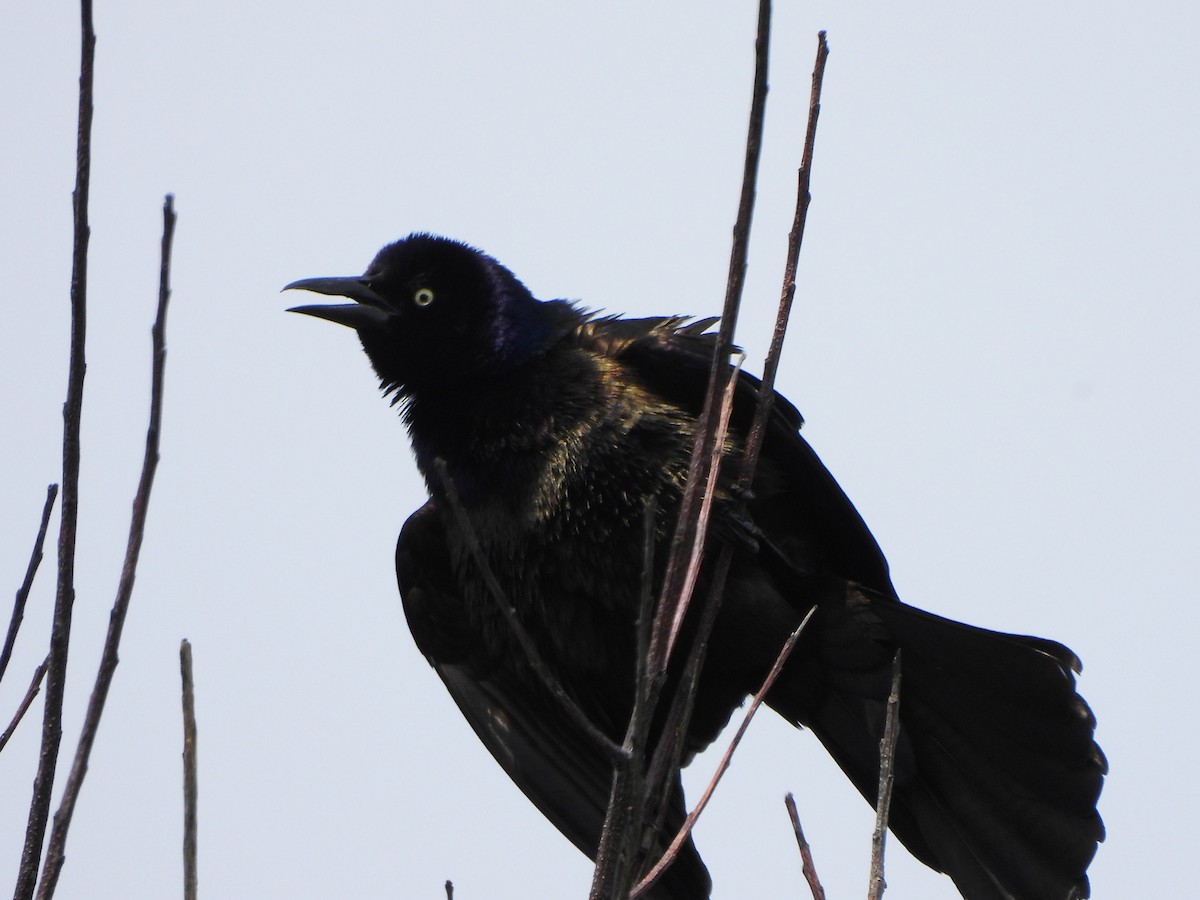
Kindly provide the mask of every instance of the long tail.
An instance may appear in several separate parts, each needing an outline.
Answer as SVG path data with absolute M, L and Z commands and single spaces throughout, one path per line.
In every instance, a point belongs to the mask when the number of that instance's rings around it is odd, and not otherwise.
M 882 597 L 868 602 L 824 627 L 806 677 L 817 676 L 825 688 L 789 702 L 788 692 L 774 691 L 770 703 L 784 715 L 811 728 L 865 797 L 874 805 L 877 792 L 879 742 L 890 678 L 881 658 L 902 649 L 901 727 L 889 827 L 896 836 L 924 864 L 948 874 L 967 900 L 1061 900 L 1091 896 L 1086 870 L 1105 831 L 1095 806 L 1108 765 L 1093 737 L 1095 718 L 1073 685 L 1080 661 L 1066 647 L 1048 640 L 987 631 L 944 619 Z M 851 652 L 843 641 L 853 635 Z

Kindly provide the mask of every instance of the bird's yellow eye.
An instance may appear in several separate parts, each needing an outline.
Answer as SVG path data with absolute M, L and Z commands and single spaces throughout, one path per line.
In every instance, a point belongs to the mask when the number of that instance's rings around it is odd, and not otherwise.
M 416 290 L 413 296 L 414 301 L 417 306 L 424 307 L 428 306 L 434 301 L 434 292 L 428 288 L 421 288 Z

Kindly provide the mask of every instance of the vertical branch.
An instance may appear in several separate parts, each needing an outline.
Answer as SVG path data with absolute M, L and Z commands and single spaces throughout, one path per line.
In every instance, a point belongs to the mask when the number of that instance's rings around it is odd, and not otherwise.
M 52 898 L 63 863 L 66 837 L 118 660 L 118 649 L 132 593 L 138 559 L 143 540 L 151 490 L 157 465 L 165 370 L 165 322 L 169 294 L 170 253 L 176 219 L 171 194 L 164 201 L 159 294 L 156 318 L 152 330 L 153 353 L 150 414 L 141 475 L 134 500 L 126 553 L 95 683 L 87 708 L 79 742 L 54 822 L 37 896 L 41 900 Z
M 634 876 L 632 861 L 642 835 L 646 806 L 643 800 L 645 771 L 644 753 L 650 721 L 648 705 L 651 695 L 648 652 L 653 611 L 653 576 L 658 504 L 655 495 L 647 498 L 643 520 L 643 548 L 641 592 L 636 630 L 635 690 L 634 703 L 623 746 L 629 756 L 615 766 L 612 786 L 595 858 L 595 870 L 588 900 L 626 897 Z
M 679 769 L 683 745 L 692 713 L 696 690 L 707 652 L 708 641 L 720 607 L 720 600 L 732 561 L 733 546 L 727 542 L 721 548 L 710 577 L 707 600 L 702 607 L 698 626 L 693 635 L 676 689 L 650 763 L 643 801 L 653 813 L 653 831 L 657 833 L 664 819 L 675 774 Z M 722 440 L 731 413 L 737 374 L 735 370 L 727 383 L 720 414 L 721 418 L 716 439 Z M 693 584 L 703 556 L 702 548 L 698 547 L 687 574 Z M 700 516 L 707 516 L 710 505 L 707 495 L 701 505 Z M 713 447 L 713 466 L 718 463 L 719 447 Z
M 756 185 L 765 116 L 771 5 L 769 0 L 760 0 L 757 27 L 755 72 L 740 199 L 733 234 L 733 243 L 721 322 L 713 353 L 705 402 L 698 424 L 688 475 L 665 572 L 653 632 L 651 648 L 652 671 L 660 675 L 666 669 L 679 627 L 669 627 L 669 623 L 682 621 L 691 599 L 683 590 L 692 548 L 703 546 L 703 531 L 697 532 L 698 513 L 704 491 L 715 479 L 716 471 L 709 465 L 708 452 L 718 440 L 716 411 L 723 391 L 730 376 L 728 363 L 745 277 L 748 242 L 756 194 Z
M 785 804 L 787 808 L 797 842 L 802 861 L 802 870 L 811 892 L 814 900 L 826 900 L 826 895 L 817 875 L 810 847 L 805 837 L 793 794 L 789 792 L 785 797 Z
M 791 231 L 783 285 L 771 347 L 766 362 L 753 422 L 742 458 L 737 486 L 744 492 L 750 488 L 774 398 L 773 386 L 795 289 L 795 273 L 810 199 L 809 184 L 825 65 L 829 53 L 824 31 L 820 32 L 812 80 L 806 138 L 802 156 L 794 219 Z M 664 738 L 655 752 L 647 779 L 649 797 L 665 797 L 666 780 L 678 766 L 680 747 L 667 745 L 671 735 L 685 735 L 690 719 L 693 694 L 706 651 L 707 639 L 715 620 L 720 598 L 732 559 L 732 547 L 725 545 L 713 565 L 708 599 L 691 648 L 680 690 L 673 701 L 663 733 Z
M 93 97 L 95 42 L 91 0 L 81 0 L 81 53 L 78 108 L 76 181 L 73 193 L 74 240 L 70 295 L 71 329 L 67 394 L 64 409 L 62 500 L 58 553 L 58 582 L 51 637 L 41 744 L 14 900 L 28 900 L 33 895 L 46 830 L 62 730 L 62 715 L 71 621 L 74 598 L 74 573 L 80 453 L 80 432 L 85 364 L 87 254 L 90 231 L 87 217 L 90 182 L 90 155 Z
M 765 362 L 759 393 L 759 402 L 747 442 L 738 484 L 743 490 L 749 489 L 774 398 L 773 389 L 796 288 L 796 272 L 811 198 L 810 189 L 812 164 L 824 73 L 829 51 L 825 31 L 818 32 L 818 48 L 813 72 L 806 135 L 798 177 L 796 205 L 792 227 L 789 233 L 787 256 L 778 312 L 770 346 Z
M 196 900 L 198 883 L 197 866 L 197 734 L 195 712 L 192 649 L 189 641 L 183 639 L 180 646 L 180 656 L 182 691 L 182 705 L 184 732 L 183 762 L 184 766 L 184 836 L 183 845 L 184 867 L 184 900 Z
M 718 411 L 722 397 L 729 398 L 737 377 L 728 364 L 745 279 L 746 263 L 764 126 L 769 62 L 771 0 L 760 0 L 756 27 L 755 68 L 741 187 L 720 326 L 712 355 L 704 405 L 697 424 L 687 478 L 661 585 L 649 647 L 650 693 L 646 706 L 653 717 L 672 652 L 691 599 L 691 594 L 703 552 L 707 527 L 703 511 L 708 497 L 715 491 L 724 436 Z M 647 772 L 642 799 L 653 833 L 657 833 L 665 814 L 672 772 L 677 770 L 698 675 L 731 557 L 725 551 L 718 562 L 710 584 L 710 603 L 703 615 L 684 667 L 684 673 Z
M 11 657 L 17 633 L 23 619 L 24 610 L 33 581 L 43 556 L 43 549 L 52 510 L 58 491 L 58 484 L 50 484 L 48 488 L 39 528 L 23 582 L 16 592 L 13 611 L 3 647 L 0 651 L 0 679 L 2 679 Z
M 739 352 L 733 363 L 726 363 L 727 368 L 716 427 L 708 447 L 707 469 L 709 481 L 701 496 L 691 550 L 683 575 L 683 582 L 677 596 L 689 601 L 698 582 L 704 555 L 704 543 L 717 490 L 719 467 L 725 451 L 725 442 L 744 355 Z M 683 624 L 683 617 L 687 604 L 681 601 L 670 624 L 667 647 L 668 655 L 675 644 Z
M 901 664 L 901 653 L 898 649 L 894 657 L 891 690 L 888 698 L 884 732 L 880 744 L 880 772 L 876 808 L 876 823 L 872 840 L 872 856 L 868 898 L 872 900 L 880 900 L 886 886 L 883 873 L 883 856 L 894 778 L 894 755 L 899 732 L 898 712 L 900 696 Z
M 600 843 L 603 853 L 598 853 L 591 899 L 626 897 L 628 891 L 617 886 L 633 884 L 634 866 L 643 864 L 633 852 L 624 857 L 617 856 L 613 843 L 622 833 L 628 841 L 645 833 L 656 835 L 660 829 L 671 788 L 671 774 L 678 770 L 678 762 L 704 648 L 718 605 L 710 602 L 704 609 L 698 636 L 691 645 L 680 684 L 684 687 L 676 692 L 648 771 L 646 761 L 649 728 L 664 682 L 663 673 L 652 671 L 651 643 L 654 629 L 671 624 L 656 615 L 651 623 L 652 584 L 652 522 L 647 518 L 645 541 L 636 687 L 633 710 L 624 748 L 636 764 L 617 766 Z M 727 380 L 718 413 L 717 445 L 712 448 L 711 462 L 716 468 L 732 408 L 737 371 Z M 704 491 L 697 514 L 702 535 L 716 487 L 714 482 Z M 684 574 L 687 583 L 693 584 L 701 561 L 702 547 L 696 546 Z M 725 547 L 714 583 L 723 584 L 730 556 Z M 621 818 L 615 813 L 622 803 L 633 811 Z M 652 823 L 647 831 L 643 826 L 647 817 Z

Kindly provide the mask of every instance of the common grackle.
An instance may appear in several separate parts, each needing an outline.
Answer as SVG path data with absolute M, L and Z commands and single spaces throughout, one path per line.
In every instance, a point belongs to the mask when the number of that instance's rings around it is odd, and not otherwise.
M 402 529 L 395 556 L 400 594 L 415 641 L 485 745 L 522 790 L 573 843 L 594 857 L 609 795 L 612 764 L 553 698 L 516 643 L 448 506 L 447 474 L 490 567 L 550 669 L 593 723 L 620 743 L 632 707 L 644 510 L 648 496 L 657 497 L 659 561 L 671 536 L 703 400 L 714 337 L 686 318 L 625 319 L 592 315 L 564 300 L 539 301 L 499 262 L 463 243 L 416 233 L 382 249 L 362 276 L 306 279 L 287 286 L 355 301 L 292 310 L 354 327 L 386 394 L 398 403 L 431 497 Z M 987 631 L 925 613 L 898 600 L 883 554 L 853 505 L 799 433 L 802 417 L 778 395 L 752 490 L 738 494 L 723 466 L 709 543 L 734 542 L 733 562 L 700 680 L 685 749 L 690 756 L 714 740 L 736 707 L 759 686 L 788 634 L 814 605 L 816 613 L 766 702 L 789 722 L 812 730 L 869 803 L 877 797 L 878 745 L 894 652 L 903 649 L 903 687 L 890 830 L 919 860 L 950 877 L 969 900 L 1055 900 L 1090 896 L 1086 869 L 1105 833 L 1095 806 L 1108 765 L 1093 738 L 1095 718 L 1073 686 L 1080 662 L 1068 648 L 1049 640 Z M 708 874 L 691 842 L 655 889 L 659 898 L 702 900 L 710 895 Z M 757 380 L 741 374 L 726 456 L 738 457 L 752 412 Z M 670 835 L 683 817 L 682 786 L 676 779 L 665 829 Z

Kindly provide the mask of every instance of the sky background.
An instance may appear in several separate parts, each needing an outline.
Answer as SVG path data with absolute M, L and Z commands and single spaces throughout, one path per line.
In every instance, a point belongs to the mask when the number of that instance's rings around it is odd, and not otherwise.
M 396 593 L 391 555 L 401 522 L 425 499 L 403 432 L 350 332 L 285 312 L 280 286 L 299 277 L 359 273 L 382 244 L 419 229 L 477 244 L 510 266 L 537 295 L 635 315 L 719 312 L 739 182 L 753 62 L 754 9 L 747 3 L 360 2 L 325 4 L 207 2 L 98 4 L 88 348 L 77 587 L 63 748 L 72 754 L 112 604 L 144 440 L 163 195 L 173 191 L 177 207 L 162 457 L 120 663 L 69 840 L 59 898 L 176 897 L 183 879 L 178 641 L 194 643 L 199 745 L 200 895 L 212 898 L 439 898 L 449 877 L 459 900 L 586 896 L 591 866 L 511 786 L 463 721 L 409 638 Z M 1058 638 L 1085 660 L 1082 687 L 1113 770 L 1100 803 L 1110 833 L 1091 870 L 1096 898 L 1181 896 L 1195 881 L 1195 663 L 1200 372 L 1198 280 L 1200 13 L 1192 3 L 1018 3 L 778 4 L 766 138 L 740 340 L 758 372 L 778 292 L 818 28 L 829 30 L 829 58 L 796 311 L 778 383 L 808 417 L 805 433 L 873 528 L 906 601 L 979 625 Z M 70 3 L 10 4 L 0 28 L 0 255 L 5 325 L 0 330 L 0 584 L 20 584 L 47 484 L 60 478 L 61 405 L 65 390 L 78 45 L 77 9 Z M 793 790 L 830 900 L 865 895 L 872 814 L 814 739 L 763 712 L 696 833 L 720 898 L 807 896 L 781 797 Z M 0 886 L 15 881 L 40 729 L 40 702 L 0 758 Z M 5 724 L 47 648 L 54 584 L 51 552 L 36 585 L 0 699 Z M 890 843 L 887 897 L 940 900 L 956 893 Z M 715 765 L 710 753 L 687 773 L 694 793 Z

